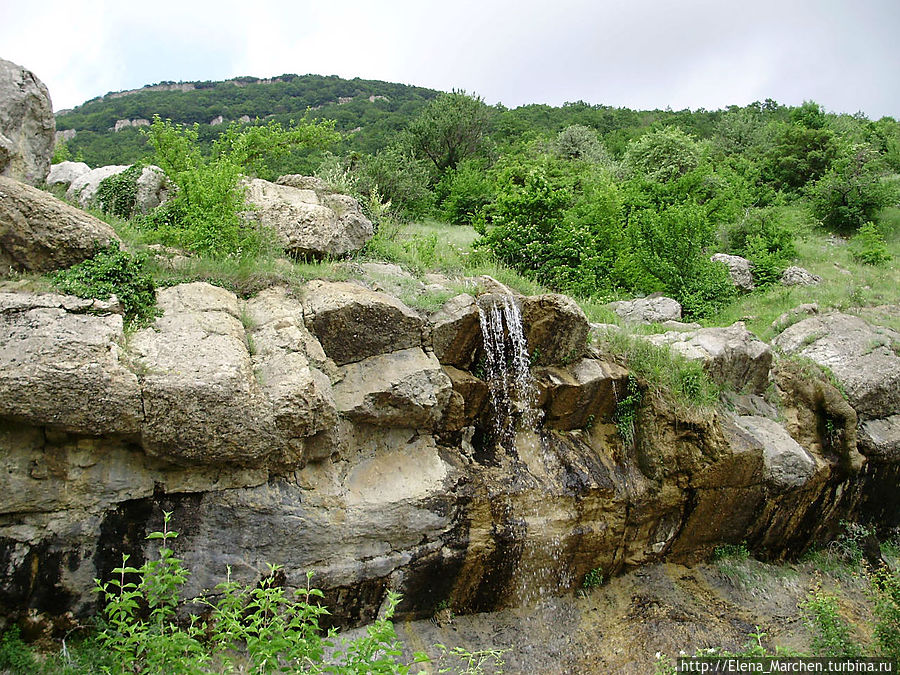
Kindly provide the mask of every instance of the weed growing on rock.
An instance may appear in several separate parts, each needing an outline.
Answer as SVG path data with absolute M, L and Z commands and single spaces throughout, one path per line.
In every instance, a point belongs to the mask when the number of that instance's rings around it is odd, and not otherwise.
M 630 446 L 634 442 L 635 426 L 635 421 L 642 399 L 642 393 L 634 376 L 629 375 L 627 380 L 625 397 L 618 400 L 614 417 L 617 430 L 621 438 L 625 444 Z
M 130 218 L 134 213 L 137 194 L 137 181 L 140 177 L 144 167 L 138 163 L 118 174 L 107 177 L 100 182 L 97 192 L 97 199 L 103 211 L 108 214 L 121 218 Z
M 862 649 L 852 638 L 850 627 L 846 620 L 840 615 L 837 597 L 826 592 L 817 584 L 810 592 L 806 599 L 800 606 L 801 612 L 805 623 L 813 634 L 812 647 L 815 655 L 826 657 L 856 657 L 862 655 Z
M 50 278 L 61 291 L 84 298 L 109 299 L 114 293 L 124 307 L 126 322 L 132 325 L 139 325 L 151 321 L 156 315 L 156 307 L 155 286 L 152 278 L 145 268 L 144 260 L 119 249 L 118 244 L 114 243 L 107 247 L 97 250 L 94 256 L 70 268 L 53 273 Z
M 592 568 L 585 576 L 582 583 L 582 588 L 585 590 L 590 590 L 598 587 L 603 584 L 604 578 L 601 568 Z

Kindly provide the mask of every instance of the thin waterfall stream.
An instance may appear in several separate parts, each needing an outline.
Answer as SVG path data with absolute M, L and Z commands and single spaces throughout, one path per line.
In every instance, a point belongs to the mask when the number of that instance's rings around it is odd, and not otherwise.
M 485 353 L 485 375 L 493 408 L 492 429 L 497 446 L 521 459 L 536 477 L 546 474 L 548 463 L 547 450 L 537 430 L 543 413 L 537 406 L 538 392 L 531 370 L 521 313 L 514 298 L 506 293 L 480 296 L 477 303 Z M 535 498 L 517 509 L 511 505 L 506 517 L 524 525 L 524 538 L 513 584 L 516 602 L 521 605 L 533 604 L 571 585 L 571 572 L 561 559 L 563 551 L 562 538 L 554 526 L 559 514 L 546 513 L 546 504 Z

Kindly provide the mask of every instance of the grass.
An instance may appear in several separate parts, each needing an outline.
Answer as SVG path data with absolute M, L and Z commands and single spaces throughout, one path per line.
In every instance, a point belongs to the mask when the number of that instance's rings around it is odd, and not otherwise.
M 853 260 L 848 241 L 821 229 L 804 217 L 801 206 L 791 206 L 782 208 L 782 215 L 798 234 L 796 245 L 798 257 L 795 263 L 822 277 L 823 281 L 819 285 L 787 287 L 777 285 L 740 297 L 706 322 L 710 325 L 728 325 L 739 320 L 744 320 L 749 330 L 766 342 L 776 335 L 771 325 L 780 315 L 801 304 L 818 303 L 820 313 L 829 310 L 852 311 L 858 308 L 897 303 L 900 276 L 900 207 L 886 208 L 878 219 L 886 233 L 888 248 L 894 259 L 886 265 L 874 266 L 861 264 Z M 900 331 L 900 317 L 888 314 L 872 313 L 865 316 L 872 322 Z

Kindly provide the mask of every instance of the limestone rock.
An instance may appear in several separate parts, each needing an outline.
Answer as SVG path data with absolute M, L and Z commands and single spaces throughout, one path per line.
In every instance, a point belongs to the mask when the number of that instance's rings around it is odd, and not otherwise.
M 558 294 L 546 294 L 524 298 L 522 302 L 522 320 L 529 352 L 538 365 L 548 365 L 572 363 L 584 355 L 587 347 L 587 339 L 590 328 L 585 314 L 574 300 L 566 296 Z
M 804 356 L 830 369 L 846 391 L 850 403 L 862 419 L 874 419 L 895 415 L 900 408 L 900 359 L 895 350 L 900 343 L 900 334 L 888 328 L 873 326 L 859 317 L 841 313 L 832 313 L 809 318 L 792 325 L 774 339 L 773 344 L 786 353 Z
M 609 308 L 626 321 L 632 323 L 651 323 L 669 321 L 680 321 L 682 317 L 682 307 L 676 300 L 662 296 L 640 298 L 629 301 L 621 301 L 610 303 Z
M 383 426 L 394 426 L 408 428 L 432 428 L 438 421 L 449 399 L 452 385 L 434 354 L 426 355 L 419 346 L 370 357 L 362 361 L 347 364 L 340 368 L 342 379 L 334 387 L 334 395 L 338 410 L 353 421 Z
M 88 173 L 91 169 L 85 162 L 79 162 L 66 161 L 51 165 L 48 175 L 45 182 L 48 186 L 57 185 L 63 185 L 67 188 L 78 178 Z
M 745 291 L 752 291 L 755 287 L 752 271 L 752 263 L 743 257 L 721 253 L 717 253 L 711 257 L 711 261 L 724 263 L 728 268 L 731 280 L 733 284 L 738 290 Z
M 807 482 L 816 471 L 816 461 L 776 422 L 765 417 L 753 416 L 740 416 L 733 419 L 750 437 L 763 454 L 764 477 L 771 486 L 780 491 L 801 486 Z
M 49 93 L 45 85 L 30 71 L 9 61 L 0 58 L 0 176 L 6 176 L 35 186 L 45 179 L 50 169 L 50 160 L 55 144 L 56 125 Z
M 21 271 L 47 272 L 76 264 L 93 255 L 97 248 L 121 241 L 109 225 L 73 207 L 45 192 L 0 175 L 0 268 L 10 268 Z
M 806 317 L 818 314 L 819 308 L 817 303 L 804 303 L 781 314 L 772 324 L 773 333 L 781 333 L 784 329 Z
M 247 217 L 275 231 L 287 251 L 294 256 L 319 258 L 328 256 L 337 257 L 361 249 L 374 233 L 373 224 L 363 215 L 357 200 L 345 195 L 327 194 L 320 196 L 313 190 L 280 185 L 254 178 L 247 186 L 246 201 L 253 206 Z
M 900 413 L 881 419 L 864 421 L 860 426 L 858 436 L 859 450 L 870 459 L 885 462 L 900 463 Z
M 781 282 L 784 286 L 807 285 L 816 285 L 822 282 L 822 278 L 809 272 L 804 268 L 796 266 L 790 266 L 782 273 Z
M 460 294 L 447 301 L 442 308 L 429 317 L 432 325 L 432 344 L 434 352 L 441 363 L 464 369 L 471 367 L 476 353 L 482 342 L 479 313 L 475 299 L 469 294 Z
M 489 401 L 490 392 L 488 384 L 470 373 L 450 365 L 444 365 L 444 371 L 451 381 L 452 391 L 442 423 L 444 429 L 454 431 L 473 425 L 479 418 Z
M 297 174 L 282 175 L 275 181 L 277 185 L 282 185 L 304 190 L 312 190 L 318 193 L 322 194 L 331 192 L 331 190 L 325 181 L 315 176 L 309 176 Z
M 323 363 L 326 359 L 321 347 L 304 325 L 301 303 L 296 299 L 290 298 L 284 288 L 269 288 L 247 302 L 247 310 L 256 325 L 250 330 L 249 337 L 254 350 L 253 365 L 262 390 L 273 406 L 275 426 L 290 454 L 286 459 L 303 457 L 303 439 L 333 427 L 337 422 L 337 413 L 329 377 L 312 363 Z
M 142 416 L 141 396 L 137 377 L 122 363 L 123 321 L 119 314 L 96 315 L 86 314 L 93 302 L 51 294 L 16 294 L 0 293 L 0 416 L 64 431 L 97 436 L 111 434 L 133 435 L 139 433 Z
M 741 321 L 727 327 L 716 327 L 684 332 L 668 332 L 664 334 L 644 336 L 646 340 L 656 345 L 669 344 L 672 350 L 690 359 L 701 361 L 711 378 L 720 384 L 730 386 L 739 391 L 746 389 L 753 393 L 762 393 L 768 385 L 773 356 L 771 348 L 748 331 Z
M 83 209 L 92 205 L 101 182 L 106 178 L 116 175 L 128 169 L 129 165 L 110 165 L 93 169 L 73 180 L 66 192 L 66 199 L 73 202 L 77 202 Z
M 173 185 L 163 171 L 158 167 L 151 165 L 144 167 L 136 182 L 135 213 L 146 214 L 166 201 L 173 190 Z
M 539 368 L 535 374 L 545 400 L 546 425 L 565 430 L 575 429 L 610 420 L 615 410 L 617 399 L 625 395 L 628 372 L 619 365 L 592 359 L 584 358 L 567 368 Z
M 130 349 L 141 372 L 145 419 L 142 431 L 142 442 L 146 453 L 180 464 L 212 464 L 224 462 L 242 465 L 258 465 L 279 448 L 270 405 L 255 377 L 241 322 L 237 298 L 229 291 L 198 281 L 158 291 L 158 304 L 164 313 L 152 326 L 137 332 L 130 342 Z
M 327 355 L 339 365 L 362 360 L 375 355 L 422 345 L 423 319 L 396 298 L 347 282 L 312 281 L 306 286 L 303 306 L 306 325 L 319 340 Z

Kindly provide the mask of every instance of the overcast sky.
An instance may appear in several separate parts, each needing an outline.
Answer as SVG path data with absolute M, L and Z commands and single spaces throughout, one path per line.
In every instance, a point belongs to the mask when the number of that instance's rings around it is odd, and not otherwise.
M 45 0 L 30 6 L 17 0 L 0 0 L 0 56 L 31 69 L 49 88 L 55 109 L 72 107 L 98 95 L 166 80 L 218 80 L 241 75 L 317 74 L 385 80 L 446 90 L 463 89 L 512 108 L 532 101 L 558 105 L 570 100 L 635 108 L 712 109 L 770 98 L 793 105 L 811 98 L 833 111 L 900 117 L 900 0 L 637 0 L 618 2 L 607 0 L 316 0 L 242 0 L 129 2 L 125 0 Z

